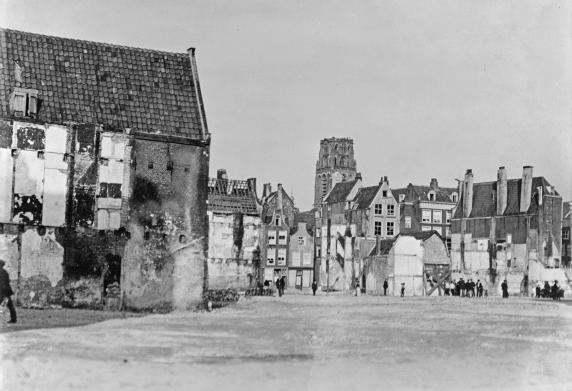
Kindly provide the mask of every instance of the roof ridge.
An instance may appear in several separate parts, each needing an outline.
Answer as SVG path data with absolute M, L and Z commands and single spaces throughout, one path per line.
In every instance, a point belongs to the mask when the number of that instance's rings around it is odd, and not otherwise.
M 0 32 L 10 32 L 39 37 L 49 38 L 70 41 L 80 43 L 94 44 L 105 47 L 125 49 L 150 53 L 177 55 L 188 56 L 187 52 L 175 52 L 131 46 L 110 43 L 97 41 L 93 41 L 81 39 L 63 37 L 52 35 L 42 34 L 19 30 L 0 27 Z

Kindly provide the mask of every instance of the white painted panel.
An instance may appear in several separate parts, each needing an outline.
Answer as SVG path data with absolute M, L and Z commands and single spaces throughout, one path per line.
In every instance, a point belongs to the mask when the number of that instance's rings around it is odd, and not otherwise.
M 14 193 L 24 195 L 35 195 L 39 198 L 41 197 L 43 190 L 44 160 L 37 157 L 37 151 L 30 151 L 20 150 L 16 159 L 16 167 Z
M 63 154 L 65 153 L 67 148 L 67 136 L 68 130 L 64 127 L 56 125 L 49 125 L 46 131 L 46 142 L 45 151 Z
M 109 165 L 107 165 L 99 164 L 99 182 L 102 183 L 109 183 L 110 171 Z
M 288 273 L 288 287 L 292 287 L 291 288 L 295 287 L 296 277 L 296 270 L 289 270 Z
M 42 224 L 46 226 L 52 226 L 56 227 L 65 225 L 66 200 L 67 186 L 67 173 L 57 169 L 45 169 L 45 177 L 43 201 Z
M 13 159 L 11 155 L 11 149 L 3 148 L 0 151 L 0 182 L 2 190 L 0 193 L 0 222 L 10 222 L 11 220 L 12 191 L 13 177 Z
M 113 144 L 110 135 L 102 135 L 101 140 L 101 157 L 106 158 L 112 158 L 114 155 Z
M 104 230 L 104 229 L 108 229 L 109 223 L 109 214 L 107 210 L 103 210 L 99 209 L 97 213 L 97 229 Z
M 304 252 L 303 257 L 303 265 L 306 266 L 311 266 L 312 264 L 312 255 L 314 255 L 310 252 Z
M 120 227 L 120 215 L 119 211 L 109 211 L 109 229 L 119 229 Z
M 311 287 L 311 282 L 312 284 L 311 277 L 311 271 L 309 270 L 303 270 L 302 283 L 304 288 L 305 287 Z
M 52 169 L 67 170 L 68 168 L 68 164 L 64 159 L 64 155 L 59 153 L 54 153 L 46 152 L 44 156 L 45 162 L 45 168 L 48 169 Z
M 97 207 L 100 209 L 120 209 L 121 207 L 121 199 L 119 198 L 98 198 L 97 201 Z
M 123 162 L 121 162 L 114 160 L 110 160 L 109 162 L 108 169 L 109 176 L 108 177 L 108 181 L 106 182 L 113 183 L 123 183 Z

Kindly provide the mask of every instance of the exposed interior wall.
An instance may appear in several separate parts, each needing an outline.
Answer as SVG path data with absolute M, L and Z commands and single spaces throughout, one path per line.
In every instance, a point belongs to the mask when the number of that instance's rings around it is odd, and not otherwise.
M 135 146 L 136 169 L 131 173 L 134 180 L 133 194 L 131 198 L 131 217 L 128 227 L 131 237 L 125 249 L 124 271 L 122 288 L 125 307 L 141 309 L 147 308 L 186 309 L 201 303 L 206 267 L 206 256 L 208 245 L 208 222 L 206 218 L 206 196 L 208 177 L 208 149 L 204 147 L 142 140 L 136 139 Z

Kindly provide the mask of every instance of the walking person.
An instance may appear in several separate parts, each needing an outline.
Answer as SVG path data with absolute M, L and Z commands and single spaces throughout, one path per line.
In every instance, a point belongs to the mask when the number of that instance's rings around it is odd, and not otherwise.
M 317 295 L 316 294 L 317 288 L 318 288 L 317 281 L 314 279 L 311 287 L 313 292 L 313 296 Z
M 502 292 L 502 296 L 503 298 L 507 298 L 509 297 L 508 290 L 508 285 L 506 279 L 502 282 L 501 286 Z
M 479 279 L 478 281 L 477 279 L 476 287 L 477 291 L 477 297 L 483 297 L 483 286 Z
M 388 284 L 387 279 L 385 279 L 383 285 L 384 292 L 384 296 L 388 295 L 387 294 Z
M 539 280 L 538 280 L 536 284 L 535 292 L 537 300 L 539 297 L 540 299 L 541 293 L 541 284 Z
M 405 283 L 401 283 L 401 287 L 400 296 L 403 297 L 404 297 L 405 289 Z
M 10 285 L 10 280 L 8 272 L 4 268 L 5 262 L 2 260 L 0 260 L 0 303 L 7 299 L 7 307 L 10 313 L 10 319 L 7 323 L 16 323 L 17 319 L 16 311 L 13 303 L 11 297 L 14 293 Z
M 276 281 L 276 288 L 278 292 L 280 298 L 281 296 L 282 298 L 282 289 L 281 287 L 282 281 L 280 277 L 278 277 Z

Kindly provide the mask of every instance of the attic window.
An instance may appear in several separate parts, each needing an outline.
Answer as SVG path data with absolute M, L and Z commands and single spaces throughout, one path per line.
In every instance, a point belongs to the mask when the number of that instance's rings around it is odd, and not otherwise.
M 457 202 L 458 200 L 458 195 L 457 193 L 453 193 L 451 196 L 453 202 Z
M 403 202 L 405 199 L 405 194 L 400 194 L 399 197 L 399 202 Z
M 382 193 L 382 197 L 387 197 L 387 190 L 383 190 Z
M 13 92 L 11 96 L 10 103 L 11 113 L 16 117 L 23 117 L 36 118 L 38 109 L 38 91 L 33 89 L 27 89 L 16 87 Z
M 430 201 L 435 201 L 435 192 L 432 191 L 428 193 L 429 202 Z

